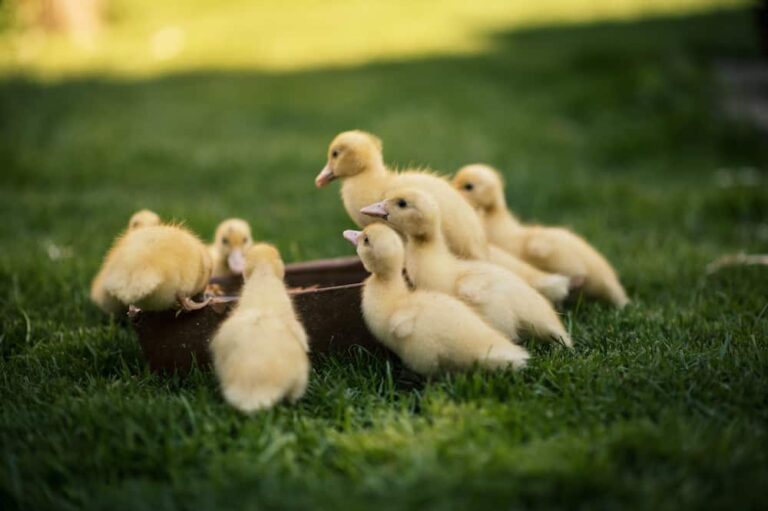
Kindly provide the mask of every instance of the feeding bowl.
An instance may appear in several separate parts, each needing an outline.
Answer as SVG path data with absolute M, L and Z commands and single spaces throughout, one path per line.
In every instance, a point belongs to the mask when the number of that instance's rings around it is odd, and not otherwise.
M 365 326 L 361 310 L 362 283 L 368 274 L 357 257 L 316 260 L 286 265 L 285 281 L 297 312 L 308 334 L 311 353 L 323 353 L 345 350 L 353 345 L 361 345 L 373 351 L 382 351 L 383 347 L 377 342 Z M 242 278 L 231 277 L 211 280 L 221 287 L 227 296 L 233 296 L 233 301 L 227 304 L 209 305 L 199 310 L 179 313 L 171 310 L 156 312 L 139 311 L 131 316 L 131 321 L 150 369 L 156 372 L 187 372 L 195 363 L 202 367 L 208 366 L 211 360 L 209 344 L 220 324 L 227 316 L 237 302 L 236 298 L 242 283 Z

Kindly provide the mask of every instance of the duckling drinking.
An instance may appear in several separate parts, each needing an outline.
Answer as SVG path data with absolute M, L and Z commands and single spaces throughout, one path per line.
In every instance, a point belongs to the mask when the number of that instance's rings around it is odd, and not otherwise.
M 183 227 L 170 225 L 157 225 L 130 230 L 118 239 L 108 255 L 100 276 L 103 289 L 123 307 L 132 306 L 145 310 L 163 310 L 172 308 L 178 304 L 183 310 L 194 310 L 205 306 L 207 302 L 197 303 L 191 299 L 204 290 L 210 278 L 212 265 L 208 250 L 196 236 Z
M 243 274 L 245 265 L 245 252 L 252 244 L 251 228 L 247 221 L 237 218 L 230 218 L 220 223 L 215 231 L 214 242 L 209 248 L 213 264 L 212 276 L 217 277 Z

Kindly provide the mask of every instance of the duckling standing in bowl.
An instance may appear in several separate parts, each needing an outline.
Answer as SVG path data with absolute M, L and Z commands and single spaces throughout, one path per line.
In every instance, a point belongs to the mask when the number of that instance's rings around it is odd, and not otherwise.
M 392 188 L 406 186 L 417 188 L 429 193 L 435 198 L 443 216 L 442 230 L 449 248 L 459 257 L 469 259 L 487 259 L 487 242 L 481 220 L 469 203 L 444 179 L 434 174 L 418 171 L 393 172 L 384 165 L 381 140 L 371 134 L 361 131 L 347 131 L 336 136 L 329 147 L 327 164 L 314 180 L 319 189 L 337 178 L 342 180 L 341 196 L 346 210 L 354 222 L 361 228 L 376 220 L 360 213 L 361 208 L 382 199 L 385 193 Z
M 91 283 L 90 292 L 91 301 L 101 309 L 108 314 L 119 314 L 126 311 L 126 306 L 104 289 L 105 270 L 109 264 L 117 247 L 118 243 L 116 241 L 106 255 L 99 271 Z M 133 214 L 129 220 L 127 230 L 132 230 L 161 224 L 161 219 L 156 213 L 147 209 L 143 209 Z
M 585 293 L 608 301 L 621 308 L 630 302 L 613 268 L 603 255 L 582 238 L 571 231 L 557 227 L 531 226 L 524 225 L 508 210 L 504 194 L 503 181 L 499 172 L 486 165 L 474 164 L 461 168 L 453 180 L 453 184 L 481 213 L 489 240 L 510 253 L 544 270 L 561 274 L 583 282 L 582 288 Z
M 270 407 L 285 398 L 295 401 L 302 397 L 306 389 L 310 372 L 309 349 L 306 333 L 297 318 L 292 304 L 284 285 L 284 265 L 276 248 L 267 244 L 255 244 L 246 251 L 245 282 L 238 305 L 221 326 L 212 341 L 211 346 L 215 370 L 225 398 L 232 406 L 247 413 Z
M 518 369 L 524 367 L 530 355 L 524 348 L 511 342 L 481 319 L 475 312 L 463 303 L 448 295 L 430 291 L 409 289 L 402 274 L 405 254 L 401 238 L 390 228 L 380 223 L 368 225 L 363 231 L 345 230 L 344 237 L 354 245 L 365 267 L 372 275 L 366 280 L 363 293 L 362 306 L 365 322 L 376 338 L 399 356 L 409 368 L 423 375 L 430 375 L 440 371 L 467 369 L 475 365 L 490 369 Z
M 419 190 L 406 188 L 393 190 L 386 194 L 385 200 L 362 209 L 363 214 L 381 218 L 407 237 L 405 268 L 409 277 L 417 289 L 428 289 L 453 295 L 471 306 L 492 326 L 505 334 L 512 340 L 517 340 L 521 328 L 541 339 L 559 341 L 570 348 L 572 341 L 551 304 L 540 294 L 515 274 L 499 266 L 483 261 L 470 261 L 458 259 L 448 250 L 440 228 L 440 209 L 432 198 Z
M 245 252 L 252 244 L 251 226 L 244 220 L 237 218 L 230 218 L 220 223 L 216 229 L 213 244 L 209 245 L 209 249 L 213 263 L 212 277 L 219 277 L 243 274 L 245 265 Z

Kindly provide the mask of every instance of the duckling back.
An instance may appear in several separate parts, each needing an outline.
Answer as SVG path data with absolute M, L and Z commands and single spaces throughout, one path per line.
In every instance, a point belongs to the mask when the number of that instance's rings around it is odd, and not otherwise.
M 298 320 L 282 281 L 278 276 L 268 273 L 257 273 L 249 276 L 244 287 L 239 304 L 215 335 L 211 344 L 214 365 L 225 399 L 233 406 L 246 413 L 270 407 L 285 398 L 294 401 L 300 398 L 305 392 L 309 378 L 310 364 L 307 354 L 309 350 L 306 333 Z
M 378 284 L 373 276 L 366 284 L 363 297 L 363 314 L 367 325 L 377 339 L 397 354 L 410 369 L 427 376 L 444 370 L 462 370 L 477 366 L 493 369 L 518 369 L 524 367 L 529 356 L 525 349 L 511 342 L 481 319 L 476 313 L 463 303 L 445 294 L 420 290 L 402 293 Z
M 130 231 L 119 241 L 105 270 L 104 281 L 105 290 L 125 305 L 133 305 L 146 310 L 162 310 L 172 308 L 180 297 L 192 297 L 205 289 L 211 274 L 212 263 L 208 251 L 198 238 L 184 228 L 173 226 L 161 225 Z

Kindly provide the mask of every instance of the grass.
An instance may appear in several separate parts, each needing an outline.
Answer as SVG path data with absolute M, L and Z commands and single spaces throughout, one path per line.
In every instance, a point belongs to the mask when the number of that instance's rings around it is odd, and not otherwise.
M 731 10 L 702 15 L 497 32 L 489 49 L 469 56 L 435 56 L 341 68 L 317 68 L 293 71 L 199 70 L 138 79 L 89 75 L 42 81 L 30 73 L 0 78 L 0 320 L 0 497 L 3 509 L 284 509 L 297 507 L 386 509 L 541 508 L 761 508 L 768 476 L 768 271 L 744 266 L 705 276 L 704 265 L 724 252 L 768 250 L 768 147 L 763 136 L 720 115 L 712 65 L 719 58 L 753 58 L 757 51 L 748 10 Z M 295 406 L 284 406 L 248 419 L 223 404 L 211 374 L 197 370 L 185 379 L 149 375 L 131 330 L 105 318 L 88 303 L 87 285 L 111 239 L 135 209 L 146 206 L 208 235 L 225 216 L 238 215 L 252 221 L 256 236 L 276 242 L 288 261 L 351 254 L 339 232 L 350 226 L 335 191 L 314 190 L 312 182 L 334 133 L 356 126 L 382 136 L 388 162 L 426 164 L 448 171 L 476 159 L 504 168 L 509 202 L 526 219 L 573 226 L 614 260 L 635 303 L 622 313 L 583 301 L 565 312 L 578 348 L 572 353 L 528 343 L 535 356 L 529 370 L 512 375 L 477 372 L 418 382 L 394 365 L 358 350 L 316 360 L 307 397 Z

